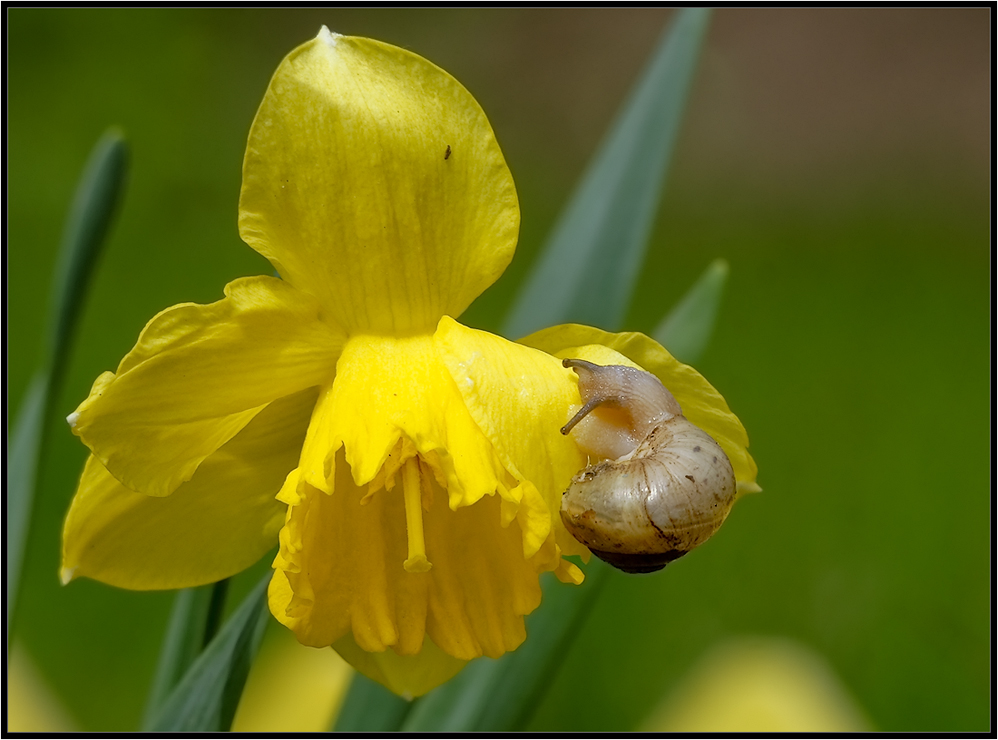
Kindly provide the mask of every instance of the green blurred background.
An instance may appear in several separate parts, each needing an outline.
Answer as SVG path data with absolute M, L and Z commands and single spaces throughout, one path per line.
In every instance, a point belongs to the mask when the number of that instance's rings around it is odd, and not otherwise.
M 988 10 L 724 10 L 713 17 L 653 239 L 625 328 L 649 332 L 714 257 L 726 257 L 732 271 L 715 338 L 697 367 L 721 390 L 749 430 L 764 492 L 741 501 L 712 543 L 656 575 L 612 579 L 532 721 L 532 730 L 624 730 L 637 728 L 710 647 L 739 636 L 787 636 L 822 656 L 876 728 L 887 730 L 987 730 L 991 703 L 991 503 L 990 18 Z M 40 351 L 50 274 L 72 190 L 92 144 L 110 123 L 123 126 L 132 148 L 131 182 L 83 315 L 59 409 L 71 412 L 100 372 L 115 367 L 149 317 L 178 301 L 217 301 L 227 280 L 270 271 L 266 262 L 238 240 L 236 214 L 244 142 L 257 105 L 281 57 L 326 24 L 336 32 L 370 36 L 411 49 L 448 70 L 475 95 L 489 116 L 517 183 L 523 217 L 519 251 L 509 271 L 464 317 L 471 325 L 495 329 L 585 164 L 671 17 L 666 10 L 8 10 L 8 424 L 17 410 Z M 170 594 L 122 592 L 86 580 L 61 588 L 57 578 L 60 527 L 86 450 L 60 426 L 42 475 L 16 636 L 79 728 L 123 731 L 137 726 L 171 600 Z

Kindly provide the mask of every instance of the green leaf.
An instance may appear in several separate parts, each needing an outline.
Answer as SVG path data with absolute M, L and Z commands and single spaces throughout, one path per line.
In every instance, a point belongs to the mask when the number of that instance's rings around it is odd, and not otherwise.
M 568 587 L 549 576 L 544 580 L 542 606 L 525 619 L 528 639 L 520 648 L 498 660 L 482 659 L 474 661 L 453 679 L 416 702 L 401 729 L 412 732 L 461 732 L 484 731 L 506 732 L 523 730 L 553 679 L 563 657 L 569 650 L 605 583 L 611 578 L 624 576 L 595 557 L 586 567 L 586 580 L 579 587 Z M 663 322 L 657 337 L 667 328 L 666 335 L 683 351 L 683 358 L 693 362 L 709 342 L 729 271 L 726 261 L 715 260 Z
M 351 684 L 333 728 L 334 732 L 348 733 L 369 732 L 386 732 L 398 730 L 402 725 L 407 715 L 416 702 L 408 701 L 396 695 L 378 683 L 367 678 L 360 673 L 356 673 L 353 678 Z
M 128 152 L 126 143 L 120 130 L 114 128 L 107 130 L 94 147 L 76 191 L 64 234 L 51 297 L 51 321 L 49 336 L 49 349 L 52 366 L 61 367 L 72 331 L 75 327 L 81 303 L 123 190 L 127 168 Z
M 674 23 L 564 211 L 504 325 L 504 335 L 517 338 L 554 323 L 580 322 L 612 330 L 620 329 L 643 260 L 699 51 L 709 19 L 709 9 L 685 9 L 677 12 Z
M 214 637 L 218 630 L 228 588 L 228 579 L 212 585 L 178 591 L 176 595 L 144 716 L 143 729 L 150 729 L 166 698 L 182 678 L 201 652 Z
M 709 16 L 707 9 L 680 10 L 670 30 L 564 212 L 504 326 L 506 336 L 522 336 L 551 323 L 578 321 L 616 328 L 623 318 L 644 254 L 695 63 Z M 528 639 L 519 649 L 497 660 L 484 658 L 474 661 L 452 680 L 412 703 L 401 725 L 386 721 L 395 696 L 364 691 L 365 711 L 350 727 L 352 731 L 401 729 L 412 732 L 512 731 L 522 729 L 530 718 L 612 569 L 596 559 L 589 562 L 585 584 L 573 588 L 546 577 L 542 606 L 526 619 Z M 352 712 L 349 696 L 344 711 Z
M 644 253 L 700 46 L 710 13 L 699 8 L 680 11 L 673 26 L 561 218 L 505 327 L 509 336 L 521 336 L 550 323 L 576 321 L 617 328 L 623 319 Z M 446 684 L 417 701 L 401 729 L 408 731 L 516 731 L 525 728 L 607 579 L 618 576 L 612 568 L 594 558 L 586 568 L 586 581 L 579 587 L 568 587 L 546 577 L 542 607 L 526 618 L 528 639 L 520 648 L 498 660 L 479 659 Z M 713 325 L 709 322 L 689 331 L 689 338 Z M 676 332 L 687 319 L 679 318 Z
M 49 393 L 49 374 L 38 370 L 33 377 L 23 400 L 8 449 L 6 512 L 5 516 L 7 536 L 6 551 L 8 617 L 13 623 L 21 569 L 30 521 L 35 482 L 39 467 L 43 425 Z
M 699 358 L 705 348 L 714 328 L 721 298 L 726 285 L 729 272 L 728 263 L 722 259 L 716 259 L 711 263 L 698 280 L 660 323 L 653 333 L 653 338 L 668 349 L 676 357 L 684 362 L 692 362 Z
M 53 277 L 47 330 L 41 367 L 34 375 L 13 428 L 12 440 L 8 448 L 6 534 L 7 610 L 11 632 L 14 628 L 17 599 L 24 554 L 30 529 L 36 481 L 44 453 L 47 430 L 51 425 L 53 412 L 52 403 L 59 390 L 77 319 L 82 311 L 82 302 L 124 188 L 127 170 L 128 150 L 122 134 L 114 129 L 106 132 L 94 147 L 77 187 L 64 231 Z
M 269 572 L 245 599 L 226 624 L 197 658 L 163 704 L 156 717 L 148 726 L 150 732 L 221 732 L 229 730 L 253 660 L 259 647 L 267 622 L 266 593 L 271 576 Z

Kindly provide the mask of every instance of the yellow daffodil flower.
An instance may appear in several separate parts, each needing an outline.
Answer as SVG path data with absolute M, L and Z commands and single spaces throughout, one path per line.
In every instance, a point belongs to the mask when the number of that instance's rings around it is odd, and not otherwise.
M 92 452 L 64 525 L 63 580 L 84 576 L 129 589 L 172 589 L 209 583 L 244 570 L 280 541 L 269 596 L 270 610 L 306 645 L 335 648 L 350 664 L 399 693 L 423 694 L 479 655 L 499 657 L 525 640 L 523 618 L 540 604 L 539 574 L 551 570 L 564 582 L 580 583 L 584 575 L 565 555 L 588 553 L 565 532 L 558 513 L 561 493 L 586 460 L 571 438 L 558 433 L 579 403 L 576 376 L 557 359 L 568 355 L 606 364 L 635 364 L 657 374 L 675 394 L 689 418 L 714 436 L 730 456 L 740 485 L 751 490 L 756 475 L 743 428 L 711 385 L 642 334 L 611 334 L 576 325 L 550 328 L 516 344 L 453 320 L 503 272 L 513 255 L 520 220 L 514 184 L 489 124 L 474 98 L 447 73 L 408 51 L 367 39 L 340 36 L 324 29 L 279 65 L 253 123 L 244 160 L 239 222 L 241 238 L 270 261 L 281 276 L 234 280 L 216 304 L 172 306 L 152 319 L 115 373 L 105 372 L 68 421 Z

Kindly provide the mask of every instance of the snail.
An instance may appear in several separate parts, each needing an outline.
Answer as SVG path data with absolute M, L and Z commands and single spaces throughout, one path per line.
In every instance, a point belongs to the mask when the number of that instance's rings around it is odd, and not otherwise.
M 627 573 L 655 572 L 707 540 L 722 525 L 736 497 L 736 482 L 730 461 L 715 440 L 685 418 L 675 397 L 654 375 L 631 367 L 616 365 L 601 366 L 579 359 L 564 359 L 563 365 L 576 371 L 583 406 L 560 431 L 567 435 L 575 429 L 573 438 L 584 451 L 603 460 L 577 473 L 562 497 L 561 516 L 567 530 L 596 556 Z

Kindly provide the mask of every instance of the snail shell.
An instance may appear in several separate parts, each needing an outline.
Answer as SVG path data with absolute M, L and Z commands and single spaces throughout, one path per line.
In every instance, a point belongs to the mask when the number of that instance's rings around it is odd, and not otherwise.
M 562 364 L 575 370 L 584 407 L 560 430 L 566 435 L 574 429 L 573 438 L 590 455 L 606 459 L 579 471 L 562 497 L 561 516 L 568 531 L 597 557 L 628 573 L 655 572 L 705 541 L 721 526 L 735 500 L 736 482 L 730 461 L 714 439 L 686 419 L 676 399 L 654 375 L 627 366 L 602 366 L 576 359 L 565 359 Z

